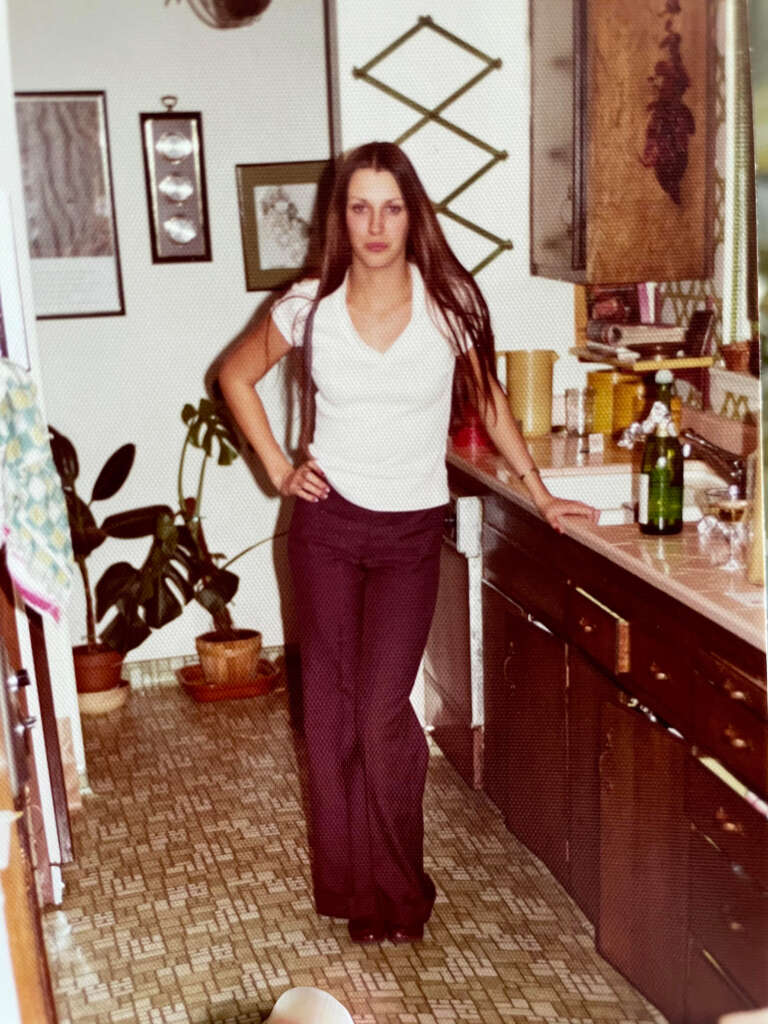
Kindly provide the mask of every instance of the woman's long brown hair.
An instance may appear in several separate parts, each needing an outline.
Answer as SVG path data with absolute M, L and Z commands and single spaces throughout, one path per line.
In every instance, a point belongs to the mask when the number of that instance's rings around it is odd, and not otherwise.
M 482 409 L 491 396 L 491 380 L 497 380 L 493 338 L 488 307 L 472 275 L 460 264 L 447 243 L 432 205 L 411 162 L 400 148 L 390 142 L 372 142 L 355 149 L 343 158 L 337 168 L 326 220 L 325 237 L 317 292 L 305 324 L 303 340 L 303 370 L 301 388 L 301 430 L 299 448 L 305 456 L 314 431 L 314 388 L 311 375 L 313 322 L 318 302 L 341 286 L 352 257 L 346 226 L 346 212 L 348 188 L 351 177 L 359 168 L 391 172 L 400 189 L 409 215 L 409 229 L 406 257 L 417 266 L 422 276 L 432 313 L 441 329 L 449 334 L 457 355 L 457 365 L 454 377 L 453 406 L 456 413 L 470 404 Z M 480 388 L 467 356 L 470 349 L 476 351 L 481 371 Z

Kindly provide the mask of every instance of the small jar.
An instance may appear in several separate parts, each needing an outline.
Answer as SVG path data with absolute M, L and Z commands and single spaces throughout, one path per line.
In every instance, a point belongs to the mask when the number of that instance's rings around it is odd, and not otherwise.
M 645 403 L 645 386 L 641 378 L 634 374 L 623 374 L 615 384 L 613 391 L 613 418 L 612 422 L 614 435 L 620 433 L 632 423 L 641 419 Z

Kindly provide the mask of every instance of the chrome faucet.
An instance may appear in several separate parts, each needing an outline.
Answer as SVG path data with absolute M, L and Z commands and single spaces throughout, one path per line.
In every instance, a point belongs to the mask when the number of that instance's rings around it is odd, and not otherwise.
M 738 497 L 746 497 L 747 466 L 746 459 L 714 444 L 692 430 L 683 430 L 679 436 L 685 457 L 695 456 L 701 459 L 724 478 L 729 485 L 735 485 L 738 489 Z

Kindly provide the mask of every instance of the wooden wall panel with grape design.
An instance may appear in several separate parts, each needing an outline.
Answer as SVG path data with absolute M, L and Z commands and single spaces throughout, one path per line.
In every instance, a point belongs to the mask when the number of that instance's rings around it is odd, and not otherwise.
M 713 125 L 712 42 L 707 0 L 590 0 L 588 32 L 592 51 L 589 63 L 588 88 L 589 131 L 588 198 L 590 217 L 588 224 L 589 278 L 595 281 L 616 278 L 666 280 L 707 277 L 711 272 L 712 254 Z
M 532 273 L 583 282 L 669 281 L 710 277 L 713 263 L 714 133 L 714 2 L 706 0 L 531 0 L 532 78 Z M 557 122 L 566 133 L 570 128 L 556 112 L 573 97 L 573 138 L 557 141 L 552 125 Z M 553 94 L 548 84 L 559 73 L 561 87 Z

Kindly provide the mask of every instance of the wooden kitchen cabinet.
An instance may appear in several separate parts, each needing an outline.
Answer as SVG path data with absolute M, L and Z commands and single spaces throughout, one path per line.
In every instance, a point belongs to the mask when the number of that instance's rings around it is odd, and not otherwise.
M 768 797 L 766 754 L 768 747 L 768 713 L 762 681 L 725 659 L 703 651 L 698 654 L 693 680 L 692 734 L 701 757 L 689 757 L 686 767 L 686 812 L 691 825 L 690 848 L 689 982 L 687 988 L 687 1024 L 715 1024 L 717 1007 L 730 1011 L 768 1005 L 768 822 L 742 793 L 746 785 L 764 800 Z M 696 986 L 699 980 L 712 988 L 715 1001 L 707 1005 Z
M 598 666 L 574 645 L 568 650 L 568 801 L 569 823 L 569 892 L 590 920 L 596 924 L 599 913 L 600 875 L 600 798 L 599 757 L 601 749 L 601 724 L 600 713 L 602 705 L 617 699 L 616 683 Z
M 768 716 L 765 653 L 755 645 L 571 537 L 558 535 L 518 503 L 490 493 L 484 500 L 483 583 L 485 721 L 484 789 L 502 810 L 508 825 L 548 866 L 595 925 L 599 951 L 675 1024 L 714 1024 L 720 1014 L 768 1003 L 768 823 L 745 795 L 745 788 L 768 800 Z M 722 771 L 731 773 L 733 785 L 725 785 Z
M 684 807 L 684 771 L 688 745 L 636 708 L 603 702 L 601 710 L 602 749 L 600 755 L 600 888 L 597 942 L 599 951 L 672 1022 L 684 1020 L 688 914 L 688 848 L 689 830 Z
M 666 12 L 664 3 L 639 3 L 635 0 L 530 0 L 531 82 L 531 273 L 580 282 L 698 279 L 710 276 L 714 247 L 712 242 L 714 72 L 711 0 L 681 3 L 679 12 Z M 652 80 L 659 61 L 671 77 L 685 73 L 691 81 L 676 104 L 664 111 L 675 130 L 661 134 L 657 147 L 651 137 L 662 121 L 649 106 L 657 97 Z M 680 36 L 678 60 L 669 45 L 669 36 Z
M 568 885 L 567 749 L 565 687 L 565 641 L 525 615 L 520 608 L 488 583 L 483 586 L 486 706 L 485 761 L 485 790 L 503 812 L 508 827 L 532 852 L 536 854 L 563 885 Z

